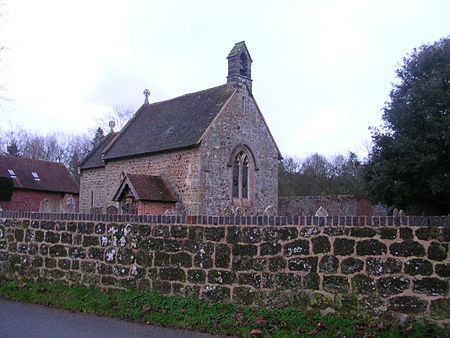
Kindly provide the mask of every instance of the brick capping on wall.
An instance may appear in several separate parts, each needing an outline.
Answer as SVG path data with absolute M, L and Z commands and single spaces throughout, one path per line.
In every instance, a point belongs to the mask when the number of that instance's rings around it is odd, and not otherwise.
M 142 289 L 159 293 L 266 307 L 294 307 L 302 310 L 326 313 L 334 311 L 345 316 L 364 313 L 369 315 L 400 314 L 427 316 L 450 323 L 450 299 L 449 294 L 450 272 L 450 216 L 424 217 L 337 216 L 321 217 L 299 216 L 170 216 L 79 214 L 61 214 L 12 211 L 1 211 L 0 216 L 0 274 L 15 278 L 43 278 L 108 288 Z
M 27 218 L 33 220 L 56 220 L 79 221 L 99 221 L 104 222 L 133 223 L 192 224 L 215 225 L 259 225 L 264 226 L 268 225 L 273 226 L 287 225 L 328 226 L 450 226 L 450 216 L 329 216 L 325 217 L 311 216 L 263 216 L 259 215 L 247 216 L 223 216 L 201 215 L 119 215 L 97 214 L 67 213 L 47 213 L 23 211 L 0 211 L 0 218 Z

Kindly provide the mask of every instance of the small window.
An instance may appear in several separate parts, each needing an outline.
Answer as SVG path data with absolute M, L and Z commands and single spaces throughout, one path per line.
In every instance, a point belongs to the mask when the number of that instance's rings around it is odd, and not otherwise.
M 40 178 L 37 172 L 32 172 L 32 175 L 34 179 L 38 181 L 39 179 L 40 181 Z
M 14 171 L 15 170 L 9 169 L 8 170 L 9 175 L 13 178 L 16 178 L 17 177 Z

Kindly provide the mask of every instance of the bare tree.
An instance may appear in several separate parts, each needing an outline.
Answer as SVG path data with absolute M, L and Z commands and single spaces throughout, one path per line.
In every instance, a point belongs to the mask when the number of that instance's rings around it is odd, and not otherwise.
M 64 164 L 77 179 L 78 176 L 78 166 L 82 158 L 92 149 L 91 138 L 89 135 L 74 135 L 63 133 L 55 133 L 43 135 L 15 126 L 9 130 L 5 131 L 0 130 L 0 153 L 8 155 L 47 161 L 58 162 Z
M 98 120 L 100 126 L 107 134 L 111 129 L 108 122 L 114 121 L 115 125 L 115 131 L 120 131 L 126 124 L 131 118 L 134 115 L 135 111 L 132 106 L 116 105 L 111 112 L 105 115 L 105 116 Z
M 281 196 L 327 195 L 346 194 L 361 196 L 366 196 L 366 189 L 362 174 L 362 164 L 354 153 L 350 152 L 347 157 L 342 155 L 338 155 L 330 160 L 321 155 L 316 153 L 309 156 L 302 161 L 287 157 L 282 161 L 279 173 L 279 191 Z

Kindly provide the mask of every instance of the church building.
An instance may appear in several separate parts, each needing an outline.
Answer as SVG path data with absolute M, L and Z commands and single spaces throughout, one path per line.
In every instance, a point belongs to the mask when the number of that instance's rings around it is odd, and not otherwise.
M 228 54 L 228 69 L 227 84 L 156 103 L 148 103 L 149 91 L 144 91 L 145 102 L 120 132 L 110 133 L 85 157 L 80 166 L 80 212 L 124 213 L 139 214 L 161 214 L 167 211 L 182 214 L 203 214 L 220 215 L 228 208 L 238 208 L 246 214 L 259 214 L 269 207 L 278 208 L 278 165 L 281 155 L 252 93 L 251 63 L 252 59 L 244 42 L 238 42 Z

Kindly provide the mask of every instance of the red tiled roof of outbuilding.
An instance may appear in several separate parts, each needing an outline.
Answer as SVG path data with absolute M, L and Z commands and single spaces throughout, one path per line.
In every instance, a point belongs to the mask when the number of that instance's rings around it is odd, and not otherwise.
M 79 186 L 66 167 L 61 163 L 8 156 L 0 155 L 0 176 L 7 177 L 13 177 L 14 189 L 26 189 L 42 191 L 46 191 L 79 194 Z M 11 175 L 10 170 L 16 175 Z M 32 175 L 35 173 L 36 177 Z
M 120 186 L 113 199 L 113 200 L 118 201 L 122 192 L 127 184 L 132 191 L 135 195 L 136 200 L 148 201 L 169 202 L 177 202 L 176 196 L 171 190 L 160 176 L 130 174 L 126 174 Z

